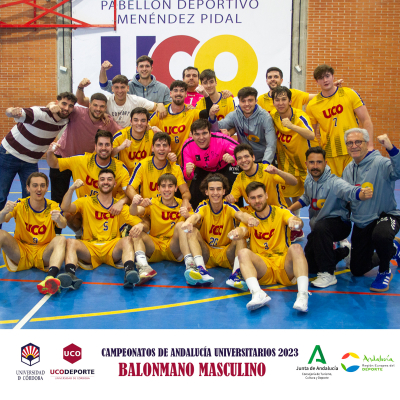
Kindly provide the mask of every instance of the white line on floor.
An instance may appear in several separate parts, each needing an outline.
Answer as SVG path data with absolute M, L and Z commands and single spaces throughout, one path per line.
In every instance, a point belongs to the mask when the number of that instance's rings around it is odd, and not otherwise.
M 45 294 L 42 299 L 24 316 L 13 329 L 21 329 L 33 316 L 47 301 L 51 296 L 51 294 Z

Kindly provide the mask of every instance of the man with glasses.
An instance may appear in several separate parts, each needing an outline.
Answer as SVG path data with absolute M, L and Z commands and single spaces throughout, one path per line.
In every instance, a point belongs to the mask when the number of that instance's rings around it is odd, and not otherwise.
M 370 139 L 368 145 L 369 150 L 373 150 L 373 125 L 366 107 L 360 96 L 353 90 L 349 88 L 336 87 L 334 83 L 334 69 L 328 65 L 324 64 L 317 67 L 314 72 L 314 77 L 317 83 L 321 88 L 321 92 L 309 102 L 306 111 L 309 116 L 315 130 L 318 122 L 320 128 L 321 144 L 326 152 L 326 160 L 331 169 L 332 173 L 341 177 L 345 168 L 352 160 L 347 150 L 343 137 L 343 132 L 352 128 L 356 128 L 361 123 L 362 127 L 368 131 Z
M 352 245 L 350 265 L 351 272 L 355 276 L 362 276 L 379 264 L 379 271 L 376 278 L 371 285 L 370 290 L 377 292 L 388 291 L 392 274 L 390 268 L 390 261 L 393 256 L 398 257 L 399 253 L 397 241 L 393 242 L 400 227 L 400 211 L 396 209 L 397 205 L 394 194 L 395 181 L 400 179 L 400 157 L 399 150 L 393 145 L 386 134 L 377 137 L 380 144 L 385 147 L 390 158 L 384 157 L 376 150 L 369 150 L 370 137 L 366 129 L 355 128 L 345 131 L 344 140 L 352 160 L 343 173 L 343 179 L 353 185 L 365 188 L 369 187 L 376 193 L 370 201 L 364 202 L 351 202 L 351 219 L 354 223 L 351 241 Z

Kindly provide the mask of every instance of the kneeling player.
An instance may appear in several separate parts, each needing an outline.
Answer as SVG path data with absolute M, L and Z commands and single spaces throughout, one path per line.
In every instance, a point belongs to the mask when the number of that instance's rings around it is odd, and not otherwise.
M 252 299 L 247 305 L 247 310 L 254 310 L 263 306 L 272 299 L 265 292 L 261 290 L 260 285 L 270 285 L 278 282 L 287 286 L 297 283 L 299 292 L 293 308 L 304 312 L 308 311 L 308 265 L 301 246 L 297 244 L 290 245 L 288 228 L 297 230 L 303 228 L 303 223 L 301 219 L 295 216 L 289 210 L 267 205 L 267 197 L 264 184 L 260 182 L 252 182 L 247 186 L 246 191 L 249 203 L 255 211 L 251 215 L 259 220 L 259 225 L 255 228 L 242 224 L 234 232 L 234 239 L 250 237 L 250 250 L 246 248 L 239 250 L 238 255 L 241 272 L 252 294 Z
M 145 283 L 157 274 L 149 265 L 148 262 L 158 262 L 165 260 L 176 262 L 180 262 L 184 258 L 182 254 L 188 254 L 189 250 L 186 238 L 186 234 L 179 228 L 183 221 L 190 216 L 186 207 L 182 207 L 182 200 L 173 196 L 178 189 L 177 178 L 173 175 L 169 173 L 160 176 L 157 182 L 158 188 L 161 196 L 144 200 L 138 195 L 134 196 L 130 209 L 132 215 L 144 214 L 144 218 L 149 217 L 151 224 L 150 234 L 142 232 L 139 237 L 133 238 L 136 260 L 136 264 L 139 271 L 140 279 L 140 284 Z M 143 200 L 142 204 L 150 204 L 145 208 L 138 206 Z M 138 228 L 144 226 L 139 223 Z M 146 255 L 149 259 L 147 263 Z
M 56 278 L 64 258 L 66 241 L 65 237 L 55 235 L 55 226 L 65 228 L 67 223 L 57 203 L 44 197 L 48 189 L 48 178 L 44 173 L 34 172 L 27 178 L 27 190 L 31 196 L 21 199 L 16 202 L 8 201 L 0 214 L 0 223 L 7 222 L 13 217 L 16 224 L 14 237 L 4 230 L 0 230 L 0 246 L 3 251 L 4 260 L 8 270 L 13 272 L 30 269 L 32 266 L 48 273 L 47 278 L 36 286 L 41 294 L 55 294 L 60 286 L 60 281 Z
M 65 273 L 58 275 L 62 288 L 78 289 L 83 282 L 75 276 L 78 260 L 84 261 L 78 265 L 85 269 L 93 269 L 104 263 L 119 268 L 123 268 L 117 264 L 121 259 L 125 270 L 124 287 L 131 288 L 140 280 L 134 264 L 134 255 L 132 241 L 130 237 L 121 238 L 120 232 L 125 224 L 136 225 L 142 221 L 138 218 L 130 215 L 128 206 L 124 205 L 119 215 L 110 215 L 110 209 L 117 200 L 112 197 L 112 192 L 116 184 L 114 172 L 110 169 L 101 169 L 98 178 L 99 194 L 87 197 L 81 197 L 71 204 L 73 192 L 85 184 L 81 180 L 77 179 L 64 196 L 61 207 L 63 211 L 73 214 L 80 211 L 82 218 L 83 233 L 82 240 L 72 239 L 67 240 L 65 264 Z M 91 265 L 86 267 L 83 263 Z
M 241 248 L 247 247 L 244 239 L 238 240 L 230 240 L 230 233 L 235 227 L 235 218 L 252 226 L 257 225 L 258 221 L 249 214 L 240 211 L 238 207 L 223 200 L 224 195 L 229 189 L 229 184 L 227 178 L 219 173 L 207 175 L 201 184 L 200 189 L 209 199 L 202 202 L 198 207 L 195 213 L 191 216 L 181 225 L 181 229 L 188 233 L 187 238 L 190 250 L 195 262 L 196 268 L 187 268 L 185 272 L 185 277 L 189 285 L 195 285 L 198 283 L 212 283 L 215 279 L 207 272 L 206 265 L 210 268 L 218 266 L 230 269 L 234 268 L 234 272 L 227 281 L 228 285 L 239 289 L 248 290 L 245 282 L 240 275 L 238 259 L 235 257 L 235 253 Z M 202 222 L 199 230 L 193 226 L 200 223 Z

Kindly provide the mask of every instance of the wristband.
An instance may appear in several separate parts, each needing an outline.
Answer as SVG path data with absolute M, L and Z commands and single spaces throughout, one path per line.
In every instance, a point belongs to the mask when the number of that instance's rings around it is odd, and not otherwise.
M 78 86 L 78 90 L 84 91 L 84 87 L 82 87 Z

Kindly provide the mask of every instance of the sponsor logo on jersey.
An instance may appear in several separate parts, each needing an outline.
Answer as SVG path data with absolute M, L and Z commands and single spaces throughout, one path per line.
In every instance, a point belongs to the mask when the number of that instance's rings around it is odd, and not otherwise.
M 209 231 L 210 234 L 215 235 L 220 235 L 222 234 L 223 226 L 224 225 L 212 225 L 210 230 Z
M 334 116 L 342 113 L 343 111 L 343 106 L 340 104 L 336 106 L 333 106 L 332 108 L 325 110 L 323 110 L 323 114 L 325 118 L 331 118 L 331 116 Z
M 274 234 L 275 230 L 275 229 L 270 230 L 272 231 L 266 232 L 260 232 L 255 229 L 255 236 L 257 239 L 270 240 Z
M 26 228 L 27 231 L 34 235 L 43 234 L 45 234 L 47 227 L 44 225 L 38 226 L 40 225 L 32 225 L 25 222 Z

